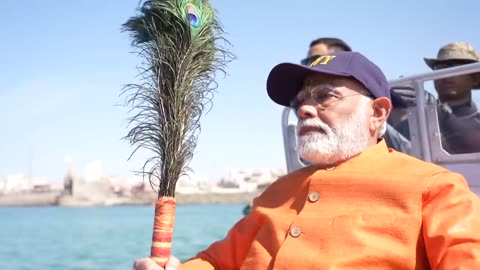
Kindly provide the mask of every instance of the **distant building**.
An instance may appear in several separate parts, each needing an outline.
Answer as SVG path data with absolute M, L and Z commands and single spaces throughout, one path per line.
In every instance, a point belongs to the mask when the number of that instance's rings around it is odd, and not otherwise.
M 64 194 L 71 195 L 73 194 L 74 176 L 74 175 L 72 171 L 73 170 L 69 170 L 67 174 L 64 179 Z
M 43 184 L 37 184 L 33 185 L 32 191 L 36 193 L 41 193 L 48 192 L 52 191 L 51 185 L 47 183 Z
M 29 177 L 22 174 L 18 174 L 14 175 L 10 175 L 0 178 L 0 192 L 5 194 L 10 193 L 19 193 L 35 191 L 44 190 L 48 189 L 52 190 L 51 184 L 46 178 L 40 177 Z
M 221 179 L 221 181 L 217 183 L 217 187 L 228 189 L 236 189 L 240 192 L 252 192 L 264 189 L 276 180 L 284 172 L 276 170 L 264 169 L 266 170 L 232 170 L 228 177 Z

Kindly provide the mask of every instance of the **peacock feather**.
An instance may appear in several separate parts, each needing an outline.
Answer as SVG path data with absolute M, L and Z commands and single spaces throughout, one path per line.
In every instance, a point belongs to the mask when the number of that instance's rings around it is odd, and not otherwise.
M 129 159 L 141 148 L 149 150 L 152 154 L 142 168 L 141 173 L 148 178 L 153 188 L 158 189 L 158 196 L 174 196 L 176 183 L 179 178 L 190 171 L 188 164 L 193 155 L 200 129 L 200 118 L 210 104 L 217 85 L 215 79 L 218 72 L 225 74 L 225 66 L 235 57 L 224 46 L 230 44 L 224 37 L 224 33 L 214 10 L 208 0 L 148 0 L 140 4 L 138 15 L 130 18 L 121 28 L 129 32 L 132 39 L 132 45 L 143 60 L 140 69 L 140 83 L 126 85 L 123 92 L 128 94 L 126 101 L 134 115 L 129 119 L 130 130 L 125 137 L 135 148 Z

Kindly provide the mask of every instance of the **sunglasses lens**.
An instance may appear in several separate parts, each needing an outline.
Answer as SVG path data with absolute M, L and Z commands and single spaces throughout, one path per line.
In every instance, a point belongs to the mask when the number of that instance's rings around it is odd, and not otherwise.
M 302 60 L 301 59 L 301 64 L 305 65 L 309 65 L 319 57 L 321 55 L 314 55 L 309 57 L 308 57 Z
M 469 61 L 457 60 L 459 61 L 451 60 L 453 61 L 440 62 L 434 65 L 433 68 L 435 70 L 444 69 L 459 66 L 469 64 L 475 62 L 473 61 Z

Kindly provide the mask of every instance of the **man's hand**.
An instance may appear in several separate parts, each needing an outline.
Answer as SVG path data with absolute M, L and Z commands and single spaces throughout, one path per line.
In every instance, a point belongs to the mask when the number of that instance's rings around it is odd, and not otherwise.
M 416 93 L 414 89 L 409 87 L 404 87 L 398 88 L 392 88 L 391 91 L 391 95 L 393 107 L 412 107 L 416 106 L 417 103 L 416 98 Z M 435 96 L 427 91 L 425 91 L 425 104 L 437 104 L 437 100 L 436 100 Z
M 410 88 L 395 88 L 391 89 L 391 94 L 392 102 L 394 107 L 412 107 L 416 105 L 416 94 L 414 89 Z
M 133 270 L 174 270 L 178 269 L 180 265 L 180 261 L 175 257 L 174 256 L 170 256 L 170 257 L 166 264 L 165 268 L 163 268 L 159 266 L 150 258 L 143 258 L 135 260 L 133 268 Z

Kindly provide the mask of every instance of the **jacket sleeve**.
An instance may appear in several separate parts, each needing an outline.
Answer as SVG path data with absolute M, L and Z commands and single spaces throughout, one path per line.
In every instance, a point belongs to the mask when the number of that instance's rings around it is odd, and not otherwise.
M 435 175 L 432 183 L 428 189 L 423 193 L 422 217 L 423 221 L 423 235 L 427 254 L 432 270 L 457 269 L 457 270 L 480 269 L 480 202 L 478 197 L 470 190 L 466 181 L 460 174 L 446 172 Z
M 251 213 L 236 223 L 230 230 L 225 238 L 212 244 L 205 250 L 201 252 L 181 265 L 180 270 L 201 270 L 220 269 L 224 270 L 235 269 L 239 269 L 246 257 L 251 244 L 260 228 L 260 218 L 253 208 Z

